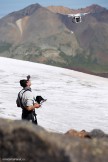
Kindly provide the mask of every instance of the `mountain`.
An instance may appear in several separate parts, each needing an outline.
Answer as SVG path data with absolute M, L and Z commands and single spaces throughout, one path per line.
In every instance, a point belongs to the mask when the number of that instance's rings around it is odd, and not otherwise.
M 48 6 L 47 8 L 51 11 L 55 13 L 66 14 L 70 14 L 85 13 L 100 13 L 106 11 L 107 9 L 98 5 L 94 4 L 85 8 L 77 9 L 72 9 L 62 6 Z
M 97 72 L 95 73 L 102 72 L 108 72 L 108 53 L 107 55 L 108 48 L 107 44 L 108 40 L 108 10 L 102 7 L 97 5 L 93 5 L 82 9 L 75 10 L 63 7 L 54 6 L 45 8 L 38 4 L 33 4 L 23 9 L 12 13 L 11 13 L 4 17 L 0 19 L 0 55 L 2 56 L 14 58 L 36 62 L 41 62 L 41 63 L 73 69 L 79 69 L 80 71 Z M 72 13 L 89 13 L 82 17 L 82 22 L 77 24 L 72 22 L 72 18 L 67 16 L 66 14 L 71 12 Z

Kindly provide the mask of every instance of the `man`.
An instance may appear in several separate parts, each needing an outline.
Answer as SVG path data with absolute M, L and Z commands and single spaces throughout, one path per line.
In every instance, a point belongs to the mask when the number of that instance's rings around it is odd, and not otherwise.
M 42 105 L 38 104 L 35 100 L 35 97 L 33 95 L 31 88 L 30 89 L 31 85 L 30 77 L 31 76 L 27 77 L 27 80 L 23 79 L 24 80 L 20 80 L 20 84 L 23 88 L 18 94 L 17 101 L 16 99 L 17 106 L 22 108 L 22 119 L 25 120 L 32 121 L 32 123 L 37 124 L 37 120 L 36 116 L 35 109 L 40 107 Z

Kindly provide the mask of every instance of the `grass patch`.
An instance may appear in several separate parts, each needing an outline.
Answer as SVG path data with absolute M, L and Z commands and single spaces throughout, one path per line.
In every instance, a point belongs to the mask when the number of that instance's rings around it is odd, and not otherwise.
M 4 52 L 5 51 L 9 51 L 10 47 L 11 49 L 12 44 L 4 42 L 0 42 L 0 53 Z
M 64 67 L 71 68 L 79 68 L 91 71 L 92 72 L 108 72 L 108 65 L 103 65 L 99 64 L 97 58 L 93 55 L 87 55 L 89 56 L 82 54 L 78 54 L 75 56 L 68 56 L 62 52 L 60 54 L 62 58 L 66 61 L 66 65 L 65 63 Z

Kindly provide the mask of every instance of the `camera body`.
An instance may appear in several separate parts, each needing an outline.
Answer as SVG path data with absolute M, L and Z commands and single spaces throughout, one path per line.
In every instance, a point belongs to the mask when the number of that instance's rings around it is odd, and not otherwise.
M 36 97 L 35 101 L 39 104 L 41 104 L 47 100 L 48 99 L 45 99 L 41 96 L 36 96 Z

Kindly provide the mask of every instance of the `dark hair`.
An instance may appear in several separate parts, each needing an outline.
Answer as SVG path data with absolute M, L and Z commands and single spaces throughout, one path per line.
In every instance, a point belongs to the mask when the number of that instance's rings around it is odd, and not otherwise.
M 24 80 L 20 80 L 20 84 L 24 89 L 27 85 L 25 84 L 27 84 L 27 80 L 23 79 Z

